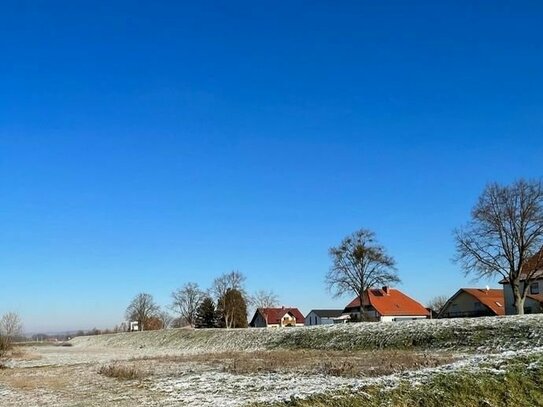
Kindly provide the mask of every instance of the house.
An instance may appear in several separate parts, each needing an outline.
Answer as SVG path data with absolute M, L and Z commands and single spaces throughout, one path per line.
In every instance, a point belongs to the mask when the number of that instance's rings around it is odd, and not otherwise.
M 448 300 L 438 314 L 438 318 L 455 318 L 470 317 L 493 316 L 505 315 L 504 295 L 504 291 L 500 289 L 491 289 L 487 288 L 483 289 L 475 288 L 461 288 Z
M 339 309 L 332 309 L 324 310 L 312 310 L 305 318 L 305 326 L 318 325 L 324 325 L 338 323 L 343 323 L 347 322 L 349 316 L 347 315 L 343 316 L 343 310 Z
M 366 319 L 377 321 L 397 321 L 404 320 L 425 319 L 430 317 L 430 312 L 421 304 L 400 291 L 386 286 L 380 289 L 371 288 L 366 290 L 363 295 L 363 307 Z M 346 307 L 343 312 L 350 315 L 354 319 L 360 318 L 360 299 L 357 297 L 350 303 Z
M 249 325 L 251 327 L 289 327 L 304 326 L 305 319 L 302 313 L 296 308 L 290 308 L 282 307 L 280 308 L 258 308 L 255 313 Z
M 521 273 L 521 289 L 522 291 L 528 272 L 530 275 L 530 284 L 524 306 L 524 314 L 543 313 L 543 246 L 539 251 L 527 261 L 525 267 L 527 273 Z M 504 279 L 499 282 L 503 286 L 505 306 L 505 313 L 508 315 L 513 315 L 517 313 L 514 303 L 514 297 L 512 288 L 508 281 Z

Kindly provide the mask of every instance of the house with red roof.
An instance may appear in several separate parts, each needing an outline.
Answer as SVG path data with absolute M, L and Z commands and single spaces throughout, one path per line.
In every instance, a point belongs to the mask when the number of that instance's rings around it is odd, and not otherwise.
M 251 327 L 293 327 L 304 326 L 305 318 L 298 308 L 293 308 L 282 307 L 278 308 L 258 308 L 255 313 L 249 325 Z
M 493 316 L 501 316 L 505 314 L 504 290 L 486 288 L 482 289 L 478 288 L 461 288 L 448 300 L 438 314 L 438 318 L 455 318 L 470 317 Z
M 370 320 L 379 321 L 397 321 L 404 320 L 425 319 L 430 317 L 430 312 L 421 304 L 397 289 L 390 288 L 385 286 L 380 289 L 372 288 L 366 290 L 363 294 L 362 304 L 364 312 L 364 316 Z M 346 306 L 343 312 L 345 314 L 349 314 L 353 320 L 360 318 L 360 299 L 357 297 Z

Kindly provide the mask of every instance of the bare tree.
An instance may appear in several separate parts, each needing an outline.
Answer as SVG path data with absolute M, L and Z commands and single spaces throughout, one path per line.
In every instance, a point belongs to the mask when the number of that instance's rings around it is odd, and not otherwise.
M 169 313 L 165 310 L 163 310 L 159 312 L 158 317 L 162 323 L 162 329 L 165 329 L 170 328 L 174 320 L 174 317 Z
M 244 288 L 246 277 L 240 272 L 236 270 L 229 273 L 224 274 L 214 280 L 211 290 L 217 301 L 217 308 L 223 310 L 223 317 L 227 328 L 233 327 L 235 322 L 236 310 L 228 304 L 228 300 L 231 296 L 227 295 L 228 292 L 233 290 L 239 293 L 244 300 L 244 304 L 246 301 L 247 295 Z
M 12 340 L 22 334 L 22 324 L 20 316 L 14 312 L 9 312 L 4 314 L 0 320 L 0 333 L 4 336 Z
M 514 304 L 517 314 L 524 314 L 524 304 L 530 285 L 537 271 L 543 267 L 543 250 L 540 250 L 543 242 L 543 186 L 540 180 L 531 182 L 521 179 L 510 185 L 491 184 L 486 187 L 472 211 L 471 220 L 465 227 L 455 231 L 456 247 L 457 254 L 455 260 L 460 263 L 466 274 L 473 274 L 478 278 L 489 278 L 502 277 L 512 288 Z
M 448 297 L 443 295 L 439 295 L 439 296 L 434 297 L 428 302 L 427 307 L 429 308 L 436 313 L 439 313 L 443 307 L 444 307 L 448 300 Z
M 136 295 L 127 308 L 125 313 L 128 320 L 133 321 L 138 321 L 138 326 L 139 330 L 144 330 L 145 326 L 152 318 L 156 318 L 160 311 L 160 307 L 154 302 L 152 295 L 145 293 L 141 293 Z
M 14 312 L 9 312 L 0 317 L 0 335 L 2 338 L 2 348 L 10 348 L 13 341 L 18 337 L 22 336 L 22 324 L 20 316 Z
M 194 327 L 196 320 L 196 316 L 198 308 L 202 301 L 205 297 L 205 293 L 199 288 L 198 284 L 194 283 L 187 283 L 181 288 L 172 293 L 172 301 L 171 308 L 178 316 L 178 320 L 183 320 L 190 326 Z
M 399 282 L 395 266 L 395 260 L 387 254 L 383 246 L 377 243 L 375 239 L 375 233 L 366 229 L 361 229 L 346 237 L 337 247 L 333 247 L 328 250 L 332 260 L 332 265 L 326 276 L 326 286 L 337 297 L 350 293 L 355 294 L 360 301 L 360 315 L 364 316 L 363 300 L 365 291 L 370 288 L 377 287 Z
M 261 290 L 255 293 L 250 299 L 250 304 L 255 308 L 270 308 L 275 307 L 279 304 L 278 296 L 271 290 L 267 291 Z

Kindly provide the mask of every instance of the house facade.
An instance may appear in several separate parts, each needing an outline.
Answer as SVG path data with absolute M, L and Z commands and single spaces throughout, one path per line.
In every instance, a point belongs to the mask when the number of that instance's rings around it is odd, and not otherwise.
M 363 303 L 364 317 L 369 320 L 376 321 L 391 322 L 405 320 L 426 319 L 430 317 L 430 312 L 420 303 L 398 290 L 387 287 L 379 289 L 372 288 L 366 290 L 363 295 Z M 349 314 L 354 321 L 360 319 L 360 299 L 357 297 L 346 306 L 343 312 L 345 314 Z
M 338 323 L 344 323 L 348 321 L 350 315 L 344 315 L 342 309 L 329 309 L 325 310 L 319 309 L 321 310 L 313 310 L 305 316 L 305 326 L 322 325 L 326 325 Z
M 504 290 L 498 289 L 491 289 L 487 288 L 483 289 L 475 288 L 461 288 L 448 300 L 438 314 L 438 318 L 456 318 L 469 317 L 498 316 L 505 315 L 505 311 Z
M 261 328 L 267 327 L 270 328 L 295 327 L 304 326 L 305 318 L 298 308 L 290 308 L 282 307 L 280 308 L 258 308 L 255 313 L 249 325 L 250 327 Z
M 526 272 L 530 273 L 529 280 L 529 286 L 526 299 L 524 305 L 524 314 L 543 313 L 543 247 L 541 250 L 529 259 L 525 266 Z M 503 286 L 505 306 L 505 313 L 508 315 L 513 315 L 518 314 L 514 305 L 514 297 L 512 287 L 505 279 L 499 282 Z M 523 290 L 527 275 L 523 272 L 521 275 L 520 289 Z
M 543 269 L 531 280 L 530 284 L 524 305 L 524 314 L 543 313 Z M 513 315 L 518 314 L 514 305 L 514 297 L 512 287 L 507 281 L 503 280 L 500 283 L 502 284 L 504 293 L 505 311 L 507 315 Z M 524 285 L 524 281 L 521 281 L 521 291 Z

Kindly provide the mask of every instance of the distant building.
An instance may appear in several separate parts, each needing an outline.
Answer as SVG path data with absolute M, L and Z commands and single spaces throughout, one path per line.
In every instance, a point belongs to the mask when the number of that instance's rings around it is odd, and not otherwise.
M 364 315 L 368 320 L 377 321 L 398 321 L 405 320 L 426 319 L 430 317 L 430 312 L 421 304 L 400 291 L 386 286 L 380 289 L 367 289 L 363 295 L 363 304 Z M 357 297 L 347 305 L 343 312 L 345 314 L 350 314 L 352 319 L 360 319 L 360 299 Z
M 536 270 L 530 277 L 530 284 L 524 306 L 524 314 L 543 313 L 543 247 L 540 251 L 530 258 L 526 264 L 526 269 L 531 270 Z M 508 315 L 513 315 L 517 313 L 514 303 L 514 297 L 511 285 L 505 279 L 500 281 L 503 286 L 505 306 L 505 313 Z M 523 273 L 521 276 L 521 280 L 520 287 L 522 291 L 527 276 Z
M 251 327 L 293 327 L 304 326 L 305 318 L 298 308 L 290 308 L 283 307 L 279 308 L 258 308 L 255 313 L 249 325 Z
M 505 315 L 504 295 L 504 291 L 500 289 L 493 289 L 465 288 L 461 288 L 445 304 L 438 314 L 438 318 L 455 318 L 470 317 L 493 316 Z
M 343 310 L 339 309 L 330 309 L 326 310 L 314 310 L 310 311 L 310 313 L 306 315 L 305 320 L 305 326 L 320 325 L 324 325 L 338 323 L 345 323 L 349 318 L 348 314 L 343 317 Z

